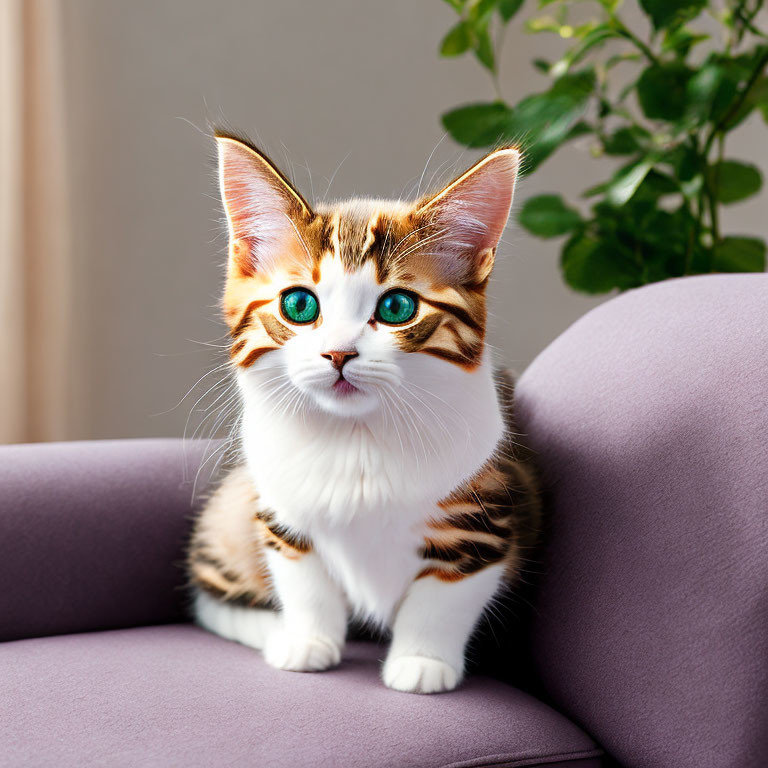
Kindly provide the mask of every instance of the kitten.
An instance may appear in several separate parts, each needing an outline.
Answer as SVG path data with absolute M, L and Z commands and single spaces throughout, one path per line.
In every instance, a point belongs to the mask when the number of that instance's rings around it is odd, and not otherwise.
M 438 193 L 411 203 L 361 199 L 313 208 L 264 155 L 243 139 L 217 135 L 220 187 L 229 228 L 229 257 L 223 305 L 232 340 L 231 353 L 242 400 L 241 447 L 246 462 L 227 475 L 197 518 L 188 559 L 198 623 L 217 634 L 262 650 L 267 663 L 285 670 L 320 671 L 339 664 L 350 615 L 390 630 L 393 636 L 382 674 L 385 685 L 401 691 L 428 693 L 453 689 L 463 677 L 466 646 L 487 605 L 519 575 L 525 554 L 537 541 L 540 515 L 535 475 L 514 441 L 511 381 L 493 368 L 486 342 L 486 291 L 497 245 L 509 215 L 519 160 L 515 147 L 495 150 Z

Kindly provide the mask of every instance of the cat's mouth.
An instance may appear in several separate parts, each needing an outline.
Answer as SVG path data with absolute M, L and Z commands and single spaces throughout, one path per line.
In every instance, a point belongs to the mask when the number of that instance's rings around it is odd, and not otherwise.
M 339 395 L 350 395 L 358 391 L 358 388 L 356 387 L 341 375 L 340 376 L 333 386 L 333 391 Z

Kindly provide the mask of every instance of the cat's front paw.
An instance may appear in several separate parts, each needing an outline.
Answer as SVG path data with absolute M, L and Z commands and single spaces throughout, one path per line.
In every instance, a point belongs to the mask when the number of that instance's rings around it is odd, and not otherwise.
M 383 680 L 386 686 L 395 690 L 413 693 L 436 693 L 453 690 L 460 681 L 459 675 L 453 667 L 441 660 L 420 656 L 401 656 L 386 660 L 383 669 Z
M 341 650 L 340 645 L 327 637 L 319 635 L 293 635 L 289 633 L 278 631 L 270 636 L 264 648 L 264 659 L 272 666 L 284 670 L 305 672 L 322 671 L 337 665 L 341 658 Z

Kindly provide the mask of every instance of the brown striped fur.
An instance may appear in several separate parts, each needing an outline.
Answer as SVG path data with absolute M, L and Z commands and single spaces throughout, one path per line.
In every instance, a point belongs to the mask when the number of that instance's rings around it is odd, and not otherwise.
M 274 599 L 264 557 L 264 547 L 272 547 L 288 558 L 297 558 L 311 550 L 311 545 L 306 539 L 275 523 L 270 512 L 262 508 L 247 469 L 241 465 L 229 472 L 213 495 L 206 502 L 203 512 L 197 517 L 188 551 L 187 564 L 192 585 L 228 602 L 251 606 L 269 606 Z
M 478 473 L 439 504 L 439 513 L 430 520 L 421 555 L 427 562 L 419 577 L 433 577 L 445 581 L 457 581 L 490 565 L 504 563 L 508 581 L 513 581 L 538 542 L 541 526 L 541 506 L 536 475 L 527 450 L 515 441 L 513 402 L 514 385 L 511 376 L 503 371 L 498 371 L 496 384 L 506 423 L 505 437 L 495 454 Z
M 438 512 L 429 520 L 421 553 L 426 564 L 417 578 L 431 577 L 450 582 L 458 581 L 490 565 L 504 563 L 508 582 L 513 582 L 524 567 L 526 559 L 538 542 L 541 525 L 541 508 L 536 477 L 527 451 L 515 442 L 512 379 L 505 371 L 497 372 L 497 393 L 504 412 L 507 429 L 505 439 L 489 462 L 472 478 L 440 503 Z M 270 547 L 292 560 L 312 551 L 312 545 L 304 536 L 275 522 L 273 514 L 261 506 L 246 468 L 241 466 L 231 471 L 207 503 L 196 522 L 188 557 L 188 568 L 193 585 L 229 602 L 254 606 L 269 605 L 273 597 L 264 562 L 264 547 Z

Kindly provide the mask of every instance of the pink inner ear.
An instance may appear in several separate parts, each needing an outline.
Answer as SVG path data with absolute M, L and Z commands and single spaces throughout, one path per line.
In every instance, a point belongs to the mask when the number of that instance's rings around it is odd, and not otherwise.
M 484 252 L 497 246 L 507 222 L 512 202 L 520 155 L 516 149 L 503 149 L 491 154 L 421 207 L 419 211 L 431 216 L 443 233 L 432 250 L 445 261 L 454 260 L 454 264 L 444 263 L 444 267 L 452 276 L 473 266 L 472 260 Z
M 292 234 L 291 214 L 296 206 L 286 190 L 281 188 L 282 182 L 261 157 L 239 142 L 229 139 L 218 139 L 220 187 L 229 225 L 231 242 L 246 240 L 249 244 L 254 268 L 270 267 L 279 255 L 282 245 Z

